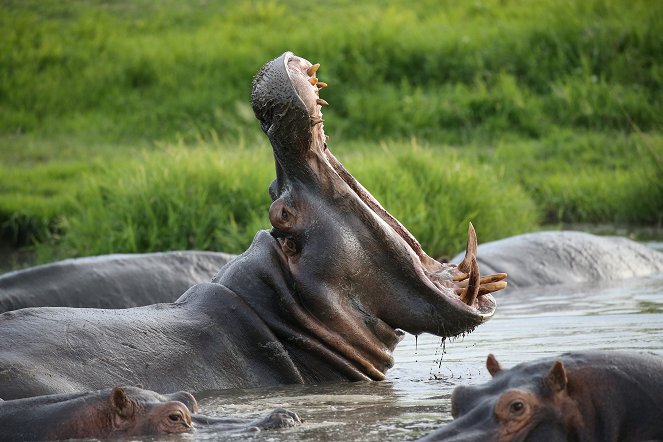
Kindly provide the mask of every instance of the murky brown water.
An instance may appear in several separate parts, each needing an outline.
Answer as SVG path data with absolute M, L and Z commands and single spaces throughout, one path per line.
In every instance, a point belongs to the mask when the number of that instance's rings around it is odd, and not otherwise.
M 494 318 L 466 337 L 446 342 L 444 356 L 440 338 L 424 334 L 417 339 L 410 335 L 397 347 L 396 366 L 388 374 L 388 381 L 284 387 L 252 390 L 212 392 L 199 396 L 203 412 L 207 414 L 254 417 L 280 406 L 296 411 L 305 421 L 304 425 L 292 429 L 269 431 L 254 434 L 222 435 L 212 432 L 202 432 L 178 437 L 173 440 L 217 440 L 224 437 L 232 440 L 347 441 L 409 440 L 422 435 L 451 419 L 449 397 L 454 387 L 463 384 L 486 382 L 489 378 L 484 366 L 486 355 L 492 351 L 506 367 L 525 361 L 570 350 L 591 349 L 644 349 L 663 354 L 663 273 L 642 279 L 621 281 L 604 287 L 592 285 L 568 287 L 553 287 L 498 295 L 498 312 Z

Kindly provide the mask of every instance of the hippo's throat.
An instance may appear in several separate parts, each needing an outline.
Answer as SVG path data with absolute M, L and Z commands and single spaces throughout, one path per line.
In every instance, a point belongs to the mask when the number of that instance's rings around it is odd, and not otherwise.
M 337 293 L 326 293 L 316 297 L 315 305 L 311 305 L 311 296 L 299 292 L 288 266 L 287 260 L 275 240 L 272 244 L 274 257 L 279 260 L 282 271 L 271 281 L 272 289 L 277 297 L 279 306 L 283 309 L 282 316 L 289 316 L 290 322 L 286 334 L 282 337 L 304 350 L 316 350 L 319 356 L 338 369 L 350 380 L 384 380 L 386 371 L 394 365 L 392 352 L 403 336 L 403 331 L 391 327 L 380 319 L 370 315 L 351 303 L 341 304 L 334 302 L 342 297 Z M 284 323 L 276 321 L 269 326 L 278 334 Z M 293 329 L 297 331 L 298 339 L 291 340 Z M 304 299 L 309 301 L 306 305 Z

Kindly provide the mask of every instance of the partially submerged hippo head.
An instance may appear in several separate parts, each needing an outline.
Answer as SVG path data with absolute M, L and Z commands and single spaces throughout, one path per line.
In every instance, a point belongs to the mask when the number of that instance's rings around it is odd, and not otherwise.
M 277 177 L 270 187 L 272 202 L 268 215 L 273 228 L 270 235 L 258 233 L 253 245 L 262 244 L 273 248 L 293 297 L 286 301 L 295 315 L 327 343 L 342 341 L 368 355 L 375 346 L 366 344 L 376 337 L 393 349 L 395 329 L 401 329 L 414 334 L 427 332 L 442 336 L 453 336 L 470 331 L 494 315 L 496 303 L 490 292 L 505 288 L 504 273 L 480 278 L 476 257 L 476 236 L 470 224 L 466 259 L 459 265 L 443 264 L 428 256 L 411 233 L 382 207 L 375 199 L 341 164 L 328 149 L 321 109 L 327 103 L 319 97 L 319 90 L 326 85 L 315 77 L 318 66 L 287 52 L 263 66 L 254 79 L 252 97 L 253 109 L 273 147 Z M 382 375 L 369 371 L 371 377 L 379 379 Z
M 129 387 L 114 387 L 110 394 L 107 412 L 112 423 L 113 434 L 125 436 L 156 435 L 182 433 L 190 431 L 192 427 L 191 413 L 195 412 L 199 409 L 196 400 L 189 392 L 178 392 L 164 396 L 141 388 Z
M 542 361 L 522 364 L 507 371 L 503 369 L 491 353 L 487 359 L 487 368 L 493 379 L 490 383 L 478 386 L 457 386 L 451 398 L 454 421 L 422 440 L 429 441 L 477 442 L 482 441 L 504 442 L 509 441 L 566 441 L 571 433 L 582 425 L 582 416 L 575 400 L 571 398 L 567 387 L 568 381 L 566 368 L 561 360 L 546 359 Z

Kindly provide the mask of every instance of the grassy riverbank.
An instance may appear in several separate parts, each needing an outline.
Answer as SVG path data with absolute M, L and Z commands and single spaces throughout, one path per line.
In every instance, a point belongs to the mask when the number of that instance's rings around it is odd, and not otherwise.
M 66 1 L 4 1 L 0 6 L 0 73 L 0 238 L 4 250 L 36 245 L 37 260 L 111 252 L 201 248 L 238 252 L 246 247 L 256 229 L 267 227 L 267 186 L 274 173 L 268 146 L 259 132 L 249 105 L 250 79 L 260 65 L 287 49 L 321 63 L 320 77 L 331 84 L 322 94 L 332 105 L 324 111 L 332 148 L 348 168 L 410 229 L 433 255 L 449 255 L 460 249 L 467 220 L 473 220 L 483 241 L 535 229 L 542 224 L 603 223 L 660 229 L 663 222 L 663 8 L 657 2 L 611 0 L 518 2 L 512 1 L 390 3 L 333 1 L 304 9 L 291 2 Z

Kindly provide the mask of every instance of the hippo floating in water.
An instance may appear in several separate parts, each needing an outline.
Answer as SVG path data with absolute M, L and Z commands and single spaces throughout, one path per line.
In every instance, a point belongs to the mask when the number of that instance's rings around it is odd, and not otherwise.
M 494 378 L 482 386 L 459 386 L 452 393 L 452 414 L 455 420 L 421 440 L 426 441 L 468 442 L 475 441 L 540 441 L 617 442 L 663 440 L 663 357 L 649 353 L 597 352 L 570 352 L 559 356 L 520 364 L 508 370 L 503 370 L 493 355 L 488 355 L 487 368 Z
M 425 253 L 415 238 L 350 175 L 329 151 L 323 129 L 319 83 L 315 75 L 318 66 L 288 52 L 263 66 L 253 81 L 252 106 L 272 145 L 277 175 L 269 190 L 273 202 L 268 213 L 273 230 L 258 232 L 248 250 L 224 266 L 210 283 L 196 284 L 173 303 L 117 310 L 46 307 L 24 309 L 0 314 L 0 397 L 7 399 L 38 395 L 100 389 L 115 385 L 140 384 L 160 392 L 190 391 L 346 380 L 382 380 L 393 363 L 392 352 L 405 331 L 415 334 L 426 332 L 441 336 L 453 336 L 470 331 L 494 315 L 496 304 L 491 292 L 505 288 L 504 273 L 480 277 L 476 256 L 476 237 L 470 225 L 466 257 L 458 266 L 437 262 Z
M 141 254 L 116 254 L 65 260 L 0 275 L 0 313 L 21 308 L 47 306 L 109 308 L 125 308 L 173 301 L 194 284 L 209 281 L 216 272 L 234 256 L 222 253 L 195 251 L 169 252 Z
M 284 409 L 275 410 L 265 417 L 256 420 L 212 417 L 195 414 L 198 410 L 197 401 L 190 393 L 181 392 L 165 395 L 135 387 L 115 387 L 97 391 L 42 396 L 0 402 L 0 441 L 28 440 L 32 441 L 88 438 L 112 438 L 183 433 L 203 429 L 219 432 L 251 431 L 292 426 L 302 422 L 297 415 Z
M 663 271 L 663 254 L 629 239 L 620 237 L 603 237 L 576 231 L 546 231 L 525 234 L 483 244 L 478 247 L 477 260 L 482 270 L 506 272 L 509 276 L 509 290 L 540 285 L 547 285 L 577 283 L 597 281 L 608 281 L 642 276 Z M 451 262 L 459 262 L 465 257 L 459 254 Z

